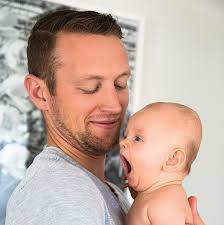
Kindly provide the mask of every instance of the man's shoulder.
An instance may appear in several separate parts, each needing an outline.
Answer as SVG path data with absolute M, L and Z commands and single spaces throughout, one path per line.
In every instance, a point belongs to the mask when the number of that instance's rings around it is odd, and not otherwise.
M 41 156 L 35 160 L 35 161 L 28 170 L 26 175 L 11 197 L 8 205 L 7 214 L 7 218 L 8 224 L 29 224 L 25 221 L 32 220 L 36 222 L 32 224 L 74 224 L 74 221 L 78 220 L 76 224 L 104 224 L 106 219 L 117 221 L 121 220 L 119 217 L 122 211 L 119 207 L 119 204 L 114 197 L 112 193 L 106 185 L 95 176 L 79 166 L 61 158 L 46 159 Z M 25 214 L 21 215 L 21 212 L 26 212 Z
M 24 192 L 24 194 L 33 193 L 38 194 L 42 196 L 42 192 L 48 192 L 48 195 L 51 195 L 51 193 L 57 192 L 59 193 L 63 191 L 64 193 L 70 191 L 75 195 L 75 193 L 80 192 L 88 191 L 92 192 L 97 190 L 94 183 L 90 178 L 85 170 L 75 164 L 70 163 L 64 159 L 55 155 L 55 156 L 50 158 L 40 155 L 35 159 L 33 163 L 27 171 L 24 177 L 16 189 L 13 195 L 18 195 L 22 196 Z
M 38 221 L 43 224 L 48 224 L 46 220 L 50 221 L 56 217 L 58 221 L 52 224 L 58 223 L 62 218 L 60 215 L 62 211 L 67 217 L 71 214 L 73 219 L 82 217 L 82 213 L 87 213 L 86 220 L 88 222 L 88 217 L 95 216 L 99 213 L 104 215 L 104 203 L 103 198 L 95 184 L 85 172 L 77 166 L 59 160 L 46 163 L 38 158 L 28 170 L 24 178 L 14 191 L 10 198 L 7 209 L 8 221 L 13 221 L 13 218 L 20 218 L 24 223 L 25 221 L 22 217 L 26 218 L 30 220 L 35 217 L 35 221 Z M 20 212 L 27 212 L 21 216 Z M 15 224 L 23 224 L 17 221 Z M 60 224 L 64 224 L 62 220 Z

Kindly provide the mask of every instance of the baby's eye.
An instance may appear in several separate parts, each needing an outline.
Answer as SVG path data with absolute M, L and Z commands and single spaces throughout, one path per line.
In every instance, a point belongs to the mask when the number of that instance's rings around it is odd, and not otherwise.
M 139 136 L 135 136 L 134 139 L 134 141 L 139 142 L 142 140 Z

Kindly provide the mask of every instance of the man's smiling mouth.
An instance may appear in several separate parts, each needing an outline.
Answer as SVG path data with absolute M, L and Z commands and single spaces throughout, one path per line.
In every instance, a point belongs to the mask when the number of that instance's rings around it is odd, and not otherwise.
M 91 121 L 91 123 L 98 127 L 106 129 L 112 129 L 117 126 L 117 125 L 119 121 L 117 120 L 99 120 L 94 121 Z

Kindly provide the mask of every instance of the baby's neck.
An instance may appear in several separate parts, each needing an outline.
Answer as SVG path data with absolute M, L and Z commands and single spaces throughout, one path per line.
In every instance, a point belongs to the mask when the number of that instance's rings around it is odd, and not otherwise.
M 172 177 L 168 176 L 167 177 L 163 177 L 163 179 L 161 179 L 154 183 L 148 188 L 145 190 L 141 192 L 144 193 L 150 193 L 161 188 L 172 185 L 176 185 L 180 186 L 182 185 L 183 177 L 184 176 L 175 176 L 177 177 L 170 176 Z

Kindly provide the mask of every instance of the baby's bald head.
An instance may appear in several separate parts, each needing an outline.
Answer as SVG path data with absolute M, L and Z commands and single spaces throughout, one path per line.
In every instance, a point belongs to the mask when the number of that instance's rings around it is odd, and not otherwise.
M 181 148 L 185 150 L 186 156 L 186 160 L 184 172 L 187 174 L 190 172 L 191 164 L 195 159 L 197 155 L 200 145 L 202 137 L 202 125 L 199 116 L 195 111 L 188 107 L 184 105 L 178 103 L 162 102 L 157 102 L 148 105 L 142 109 L 142 111 L 160 122 L 162 127 L 165 126 L 169 132 L 167 132 L 168 139 L 173 148 Z

